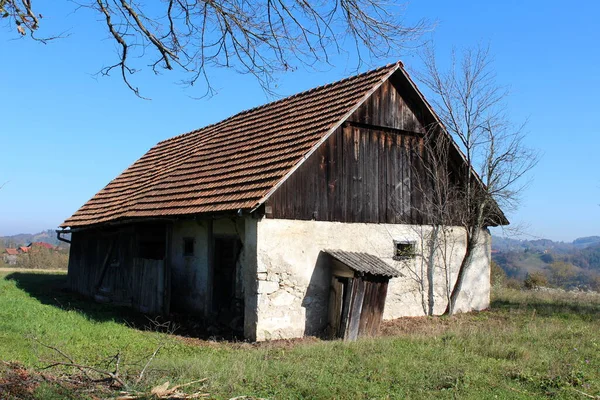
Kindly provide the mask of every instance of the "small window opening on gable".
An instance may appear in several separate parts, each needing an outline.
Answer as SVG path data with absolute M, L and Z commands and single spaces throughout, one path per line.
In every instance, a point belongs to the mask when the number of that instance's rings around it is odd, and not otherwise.
M 194 252 L 195 242 L 194 238 L 184 238 L 183 241 L 183 255 L 186 256 L 194 256 Z
M 394 260 L 404 260 L 416 257 L 416 252 L 415 250 L 416 246 L 415 242 L 407 241 L 394 241 Z

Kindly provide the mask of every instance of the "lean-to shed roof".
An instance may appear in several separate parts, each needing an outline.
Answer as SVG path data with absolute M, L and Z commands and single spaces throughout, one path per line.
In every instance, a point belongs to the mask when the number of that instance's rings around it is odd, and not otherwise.
M 401 275 L 398 271 L 376 256 L 362 252 L 354 252 L 328 249 L 323 251 L 330 255 L 335 259 L 355 271 L 361 273 L 365 273 L 377 276 L 390 277 L 397 277 Z

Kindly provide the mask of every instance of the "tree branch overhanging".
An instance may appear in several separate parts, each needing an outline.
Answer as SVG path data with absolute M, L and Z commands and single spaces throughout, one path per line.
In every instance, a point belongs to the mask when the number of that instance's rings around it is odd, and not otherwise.
M 164 0 L 160 2 L 143 3 L 136 0 L 96 0 L 79 5 L 98 11 L 111 39 L 118 45 L 117 61 L 100 72 L 107 75 L 115 68 L 119 70 L 125 83 L 139 97 L 140 90 L 130 82 L 131 75 L 149 65 L 155 73 L 166 70 L 178 70 L 188 77 L 182 82 L 193 86 L 201 77 L 205 80 L 208 95 L 213 92 L 209 80 L 211 70 L 222 67 L 233 68 L 239 73 L 253 75 L 267 92 L 271 92 L 276 74 L 303 66 L 313 68 L 319 65 L 331 65 L 331 55 L 342 53 L 345 41 L 349 41 L 356 49 L 357 69 L 367 60 L 399 55 L 432 26 L 425 19 L 409 25 L 403 21 L 404 5 L 376 0 L 339 0 L 328 2 L 310 2 L 306 0 L 207 0 L 191 2 L 183 0 Z M 31 0 L 0 0 L 0 14 L 15 27 L 20 35 L 34 34 L 39 28 L 41 15 L 35 13 Z

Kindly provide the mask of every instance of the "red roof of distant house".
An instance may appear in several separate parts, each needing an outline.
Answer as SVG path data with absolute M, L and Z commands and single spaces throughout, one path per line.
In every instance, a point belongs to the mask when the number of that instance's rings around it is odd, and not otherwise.
M 20 250 L 22 251 L 20 252 L 27 253 L 29 251 L 29 247 L 25 246 L 21 246 L 17 249 Z
M 44 242 L 33 242 L 35 243 L 31 243 L 30 247 L 44 247 L 48 249 L 54 249 L 54 246 L 48 243 Z
M 13 248 L 6 248 L 5 251 L 7 254 L 12 255 L 17 255 L 18 253 L 17 249 Z

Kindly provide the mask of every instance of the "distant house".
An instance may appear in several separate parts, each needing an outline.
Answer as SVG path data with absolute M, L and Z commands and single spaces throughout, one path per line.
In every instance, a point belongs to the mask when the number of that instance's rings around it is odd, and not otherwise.
M 17 261 L 18 251 L 17 249 L 13 248 L 6 248 L 3 255 L 3 261 L 7 264 L 11 265 L 15 265 Z
M 51 244 L 44 242 L 33 242 L 28 245 L 28 247 L 29 249 L 37 247 L 40 248 L 44 248 L 52 250 L 56 247 Z
M 27 253 L 28 253 L 28 252 L 30 248 L 27 246 L 19 246 L 21 247 L 17 247 L 19 248 L 17 249 L 20 254 Z
M 424 315 L 423 292 L 430 278 L 419 269 L 428 245 L 421 234 L 431 228 L 417 186 L 422 159 L 414 156 L 422 145 L 425 128 L 440 121 L 399 62 L 237 114 L 218 123 L 160 142 L 99 192 L 61 225 L 64 233 L 72 233 L 68 277 L 71 289 L 99 300 L 128 305 L 148 313 L 178 313 L 227 324 L 252 340 L 290 338 L 329 331 L 332 336 L 349 338 L 376 333 L 380 319 Z M 457 310 L 465 311 L 488 308 L 490 291 L 490 235 L 486 229 L 481 233 L 485 240 L 475 252 L 475 262 L 466 277 Z M 432 307 L 436 315 L 446 308 L 446 278 L 455 279 L 460 258 L 454 258 L 447 275 L 436 271 L 432 278 Z M 464 252 L 464 232 L 458 225 L 454 230 L 456 254 Z M 456 146 L 453 157 L 463 167 L 467 163 Z M 507 224 L 502 215 L 490 219 L 490 225 Z

